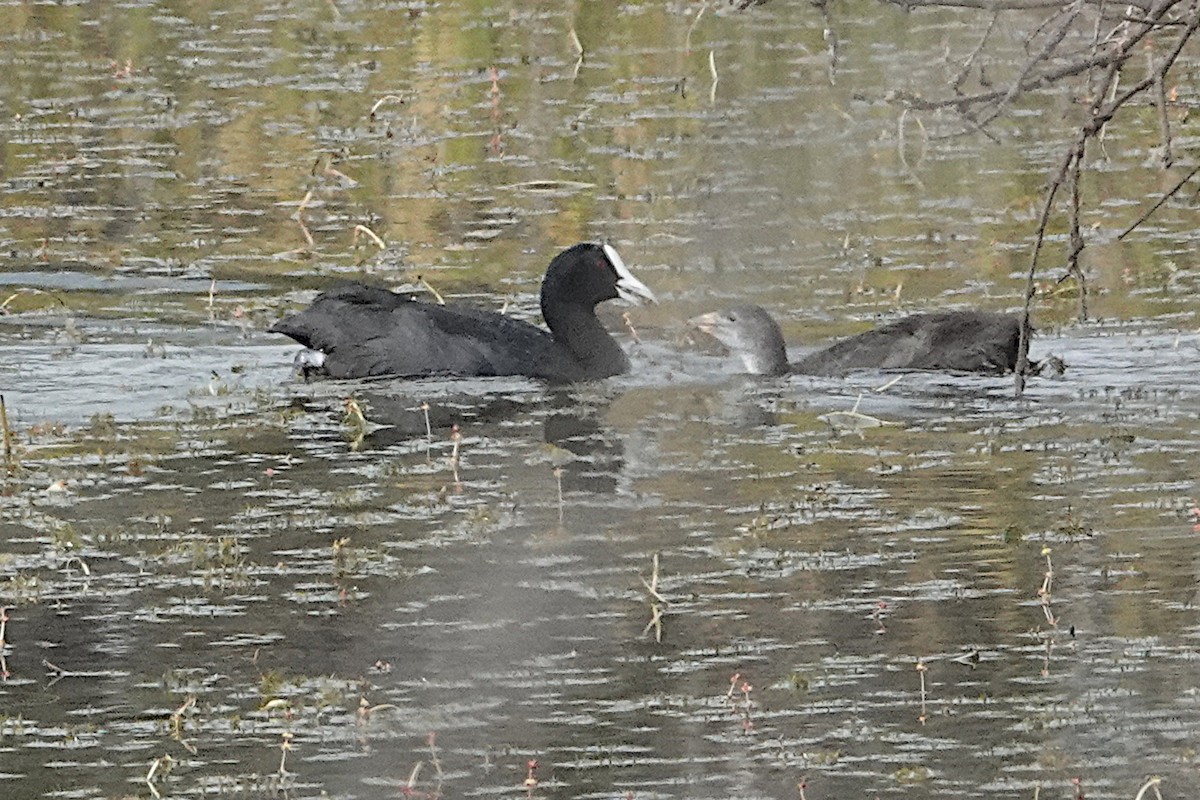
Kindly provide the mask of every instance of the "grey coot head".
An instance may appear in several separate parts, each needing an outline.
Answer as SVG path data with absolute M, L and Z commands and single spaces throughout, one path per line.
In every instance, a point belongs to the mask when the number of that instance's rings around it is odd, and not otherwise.
M 754 374 L 779 375 L 789 371 L 784 340 L 778 325 L 768 312 L 756 305 L 739 305 L 721 311 L 708 313 L 689 320 L 691 325 L 715 338 L 743 362 L 746 371 Z

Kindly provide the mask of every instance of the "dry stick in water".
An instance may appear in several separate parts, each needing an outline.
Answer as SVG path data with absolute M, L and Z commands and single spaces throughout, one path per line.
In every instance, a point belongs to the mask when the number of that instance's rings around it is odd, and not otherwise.
M 397 102 L 403 104 L 405 103 L 404 98 L 398 95 L 392 94 L 384 96 L 375 102 L 371 108 L 369 114 L 372 119 L 380 107 L 389 102 Z
M 719 78 L 715 62 L 715 50 L 710 50 L 709 59 L 709 66 L 712 79 L 712 83 L 710 89 L 710 104 L 715 103 L 716 90 L 719 82 Z
M 917 175 L 914 166 L 909 164 L 905 153 L 906 145 L 906 120 L 910 110 L 907 106 L 901 113 L 898 122 L 897 151 L 901 165 L 920 189 L 925 189 L 924 184 Z M 914 117 L 922 135 L 922 147 L 916 162 L 917 167 L 923 161 L 927 149 L 928 135 L 919 117 Z
M 193 755 L 197 754 L 197 749 L 183 738 L 183 716 L 189 711 L 194 708 L 197 702 L 197 696 L 189 694 L 185 700 L 170 716 L 170 720 L 172 733 L 172 737 Z
M 553 473 L 556 479 L 557 486 L 558 506 L 558 523 L 560 528 L 564 525 L 564 501 L 562 483 L 562 477 L 563 471 L 560 466 L 553 467 Z
M 385 242 L 375 232 L 365 225 L 359 224 L 355 224 L 353 232 L 352 246 L 356 246 L 359 234 L 361 233 L 367 236 L 377 245 L 380 250 L 386 249 Z
M 532 798 L 534 790 L 538 787 L 538 781 L 536 774 L 538 763 L 536 759 L 532 759 L 527 762 L 527 776 L 523 784 L 526 789 L 528 798 Z
M 154 779 L 159 772 L 165 775 L 169 772 L 174 763 L 173 759 L 168 753 L 153 762 L 144 780 L 154 797 L 158 800 L 162 796 L 154 783 Z
M 403 792 L 404 796 L 416 796 L 415 787 L 424 763 L 418 760 L 413 767 L 407 780 Z
M 459 469 L 460 457 L 460 446 L 462 435 L 458 424 L 454 424 L 451 433 L 451 438 L 453 445 L 450 460 L 455 485 L 460 485 Z
M 14 607 L 4 607 L 0 609 L 0 680 L 7 680 L 10 676 L 7 664 L 5 650 L 7 645 L 6 640 L 6 625 L 10 618 L 8 612 Z
M 433 295 L 439 305 L 445 305 L 445 301 L 442 295 L 421 275 L 417 274 L 415 277 L 419 284 Z
M 1162 800 L 1162 796 L 1158 788 L 1162 781 L 1161 776 L 1151 776 L 1147 781 L 1139 790 L 1134 800 L 1142 800 L 1147 792 L 1152 789 L 1156 798 Z
M 641 344 L 640 338 L 636 329 L 630 317 L 630 313 L 627 311 L 622 313 L 622 319 L 626 328 L 629 332 L 633 341 L 638 344 Z
M 1042 554 L 1045 556 L 1047 568 L 1045 573 L 1043 583 L 1037 592 L 1045 616 L 1048 623 L 1052 626 L 1057 626 L 1057 619 L 1054 615 L 1050 606 L 1051 600 L 1051 591 L 1054 572 L 1051 557 L 1051 549 L 1048 547 L 1043 547 Z
M 576 30 L 572 27 L 569 32 L 572 44 L 576 51 L 577 55 L 577 59 L 574 66 L 572 74 L 572 82 L 576 79 L 584 62 L 585 52 L 582 44 L 577 34 Z
M 0 428 L 2 428 L 5 466 L 7 473 L 11 476 L 15 471 L 15 465 L 13 456 L 12 441 L 12 435 L 9 423 L 4 397 L 0 393 Z
M 430 409 L 430 405 L 424 400 L 421 405 L 421 410 L 423 411 L 427 437 L 427 441 L 426 456 L 429 460 L 432 446 L 432 431 L 429 413 Z
M 927 691 L 925 675 L 928 670 L 927 666 L 923 660 L 918 660 L 915 668 L 919 674 L 920 682 L 921 711 L 918 719 L 921 724 L 925 723 L 927 719 Z
M 13 300 L 24 294 L 45 295 L 50 297 L 61 306 L 66 307 L 65 301 L 53 293 L 41 289 L 31 288 L 22 288 L 12 293 L 2 302 L 0 302 L 0 312 L 4 312 Z
M 430 751 L 430 760 L 438 778 L 439 786 L 443 777 L 443 771 L 440 762 L 436 745 L 436 732 L 429 732 L 427 740 Z
M 642 636 L 646 636 L 653 628 L 656 642 L 661 643 L 663 610 L 659 604 L 667 605 L 668 601 L 658 592 L 659 570 L 659 552 L 653 555 L 651 580 L 647 582 L 644 578 L 639 577 L 651 598 L 651 619 L 644 628 Z
M 314 245 L 314 239 L 303 219 L 303 213 L 313 195 L 312 190 L 309 190 L 299 204 L 296 211 L 292 216 L 298 223 L 307 242 L 310 247 Z
M 292 748 L 292 741 L 294 734 L 289 731 L 283 731 L 281 734 L 281 759 L 278 770 L 279 776 L 286 776 L 290 774 L 286 769 L 286 758 L 287 754 Z

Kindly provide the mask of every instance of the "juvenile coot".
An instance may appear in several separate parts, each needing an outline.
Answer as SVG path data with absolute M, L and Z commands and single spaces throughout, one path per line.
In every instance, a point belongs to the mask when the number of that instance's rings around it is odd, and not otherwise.
M 741 359 L 747 371 L 754 374 L 779 375 L 789 372 L 820 375 L 838 375 L 858 369 L 885 369 L 971 372 L 1001 374 L 1015 369 L 1019 342 L 1020 318 L 1016 315 L 976 311 L 952 311 L 917 314 L 838 342 L 791 364 L 787 360 L 784 340 L 779 327 L 767 311 L 756 305 L 744 305 L 699 316 L 691 320 L 691 324 L 714 337 Z
M 498 313 L 458 305 L 446 306 L 421 301 L 380 288 L 354 283 L 335 288 L 319 295 L 308 309 L 277 322 L 268 331 L 287 335 L 307 348 L 297 358 L 297 364 L 305 371 L 342 379 L 375 376 L 492 376 L 521 375 L 557 382 L 597 379 L 627 372 L 630 363 L 619 345 L 603 327 L 593 311 L 598 303 L 619 297 L 633 301 L 643 298 L 655 302 L 653 292 L 631 274 L 613 247 L 607 244 L 579 243 L 563 251 L 551 261 L 541 285 L 541 311 L 550 332 Z

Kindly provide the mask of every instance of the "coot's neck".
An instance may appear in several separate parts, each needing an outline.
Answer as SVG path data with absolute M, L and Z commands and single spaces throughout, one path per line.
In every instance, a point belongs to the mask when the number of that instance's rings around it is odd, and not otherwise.
M 784 342 L 774 342 L 760 350 L 741 354 L 745 365 L 748 371 L 754 374 L 777 376 L 786 374 L 790 370 Z
M 549 309 L 543 301 L 542 308 L 543 317 L 555 340 L 567 348 L 588 378 L 596 379 L 624 373 L 629 370 L 629 360 L 617 342 L 602 325 L 594 313 L 594 308 L 578 304 L 567 304 L 557 303 Z

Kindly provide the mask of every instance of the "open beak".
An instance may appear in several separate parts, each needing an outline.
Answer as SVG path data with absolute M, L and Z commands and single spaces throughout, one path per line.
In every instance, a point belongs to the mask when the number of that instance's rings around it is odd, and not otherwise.
M 712 312 L 694 317 L 688 320 L 689 326 L 696 328 L 704 333 L 715 337 L 715 333 L 719 326 L 720 322 L 720 317 L 719 312 Z
M 620 298 L 633 303 L 640 303 L 643 299 L 653 303 L 659 302 L 653 292 L 630 272 L 614 248 L 607 243 L 602 246 L 605 253 L 617 274 L 616 289 Z

